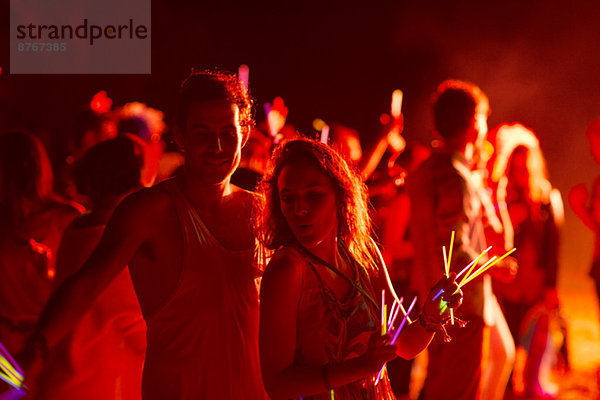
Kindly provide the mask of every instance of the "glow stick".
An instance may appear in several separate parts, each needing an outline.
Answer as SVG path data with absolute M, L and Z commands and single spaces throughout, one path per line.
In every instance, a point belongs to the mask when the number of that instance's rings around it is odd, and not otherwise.
M 326 144 L 328 143 L 329 132 L 330 128 L 326 123 L 321 130 L 321 135 L 320 139 L 321 143 Z
M 23 381 L 23 376 L 17 372 L 3 356 L 0 356 L 0 368 L 8 375 L 12 376 L 15 380 L 19 381 Z
M 333 390 L 332 388 L 330 392 L 331 400 L 335 400 L 334 388 Z
M 450 246 L 448 252 L 448 258 L 446 266 L 446 276 L 449 277 L 450 267 L 452 256 L 454 240 L 455 235 L 455 231 L 452 231 L 451 235 Z
M 381 319 L 382 331 L 386 321 L 385 316 L 385 289 L 382 289 L 381 306 Z M 386 333 L 382 333 L 383 336 Z
M 485 255 L 492 247 L 493 246 L 489 246 L 489 247 L 479 254 L 479 256 L 472 261 L 462 270 L 457 274 L 456 279 L 457 279 L 464 273 L 469 269 L 473 269 L 470 267 L 474 267 L 484 254 Z M 465 278 L 468 277 L 469 273 L 468 272 L 466 276 L 465 274 Z
M 26 395 L 26 392 L 21 388 L 19 389 L 13 389 L 8 391 L 1 394 L 0 395 L 0 400 L 18 400 L 22 398 Z
M 0 379 L 15 388 L 18 389 L 20 388 L 20 383 L 15 381 L 14 378 L 10 377 L 6 375 L 2 372 L 0 372 Z
M 22 378 L 22 377 L 10 364 L 7 359 L 0 355 L 0 367 L 1 367 L 7 371 L 12 373 L 16 378 Z
M 483 267 L 482 267 L 471 276 L 469 278 L 464 284 L 468 283 L 469 282 L 485 272 L 503 259 L 511 254 L 515 251 L 516 251 L 516 247 L 507 252 L 502 256 L 500 258 L 496 258 L 496 256 L 493 257 L 492 260 L 488 261 L 489 266 L 487 264 Z
M 384 305 L 384 311 L 382 323 L 382 336 L 383 336 L 387 334 L 387 305 Z
M 393 118 L 397 119 L 400 117 L 403 97 L 403 93 L 401 90 L 397 89 L 395 90 L 394 90 L 392 94 L 391 109 L 391 114 Z
M 409 324 L 413 322 L 408 315 L 403 305 L 401 303 L 400 305 L 400 310 L 402 311 L 403 315 L 407 316 Z
M 17 372 L 21 375 L 24 375 L 24 372 L 22 368 L 20 368 L 20 367 L 1 342 L 0 343 L 0 353 L 8 360 L 10 365 L 14 367 Z
M 451 261 L 453 245 L 454 243 L 455 231 L 453 230 L 451 234 L 450 247 L 449 247 L 447 264 L 446 265 L 446 277 L 449 278 L 449 274 Z M 450 309 L 451 325 L 454 325 L 454 315 L 453 310 L 451 307 Z
M 388 321 L 387 319 L 388 330 L 389 328 L 390 322 L 392 319 L 392 318 L 397 306 L 397 299 L 394 299 L 392 306 L 389 312 Z
M 459 288 L 460 288 L 469 282 L 475 277 L 479 275 L 479 274 L 483 269 L 487 269 L 487 267 L 497 259 L 497 256 L 493 256 L 493 257 L 489 259 L 486 263 L 475 271 L 470 275 L 462 280 L 460 284 L 459 283 Z
M 394 312 L 392 316 L 391 314 L 391 319 L 392 320 L 388 321 L 388 330 L 390 330 L 394 323 L 400 310 L 400 306 L 403 301 L 403 297 L 402 299 L 401 297 L 399 301 L 395 300 L 395 304 L 397 304 L 397 307 L 396 307 Z
M 469 269 L 475 268 L 474 267 L 484 254 L 486 254 L 492 247 L 493 246 L 489 246 L 487 249 L 480 253 L 478 257 L 472 261 L 464 268 L 459 273 L 456 277 L 457 278 L 458 278 Z M 442 289 L 440 289 L 437 294 L 433 297 L 433 300 L 435 300 L 445 291 Z M 470 272 L 465 275 L 465 276 L 459 285 L 459 288 L 469 275 Z
M 247 92 L 248 92 L 249 86 L 249 68 L 247 65 L 243 64 L 239 66 L 238 71 L 238 78 L 244 87 L 246 91 Z
M 447 258 L 446 247 L 444 246 L 442 246 L 443 257 L 444 261 L 444 268 L 446 276 L 447 277 L 448 277 L 449 273 L 445 271 L 447 271 L 448 260 Z
M 417 297 L 415 295 L 415 297 L 411 303 L 408 310 L 405 314 L 405 315 L 396 332 L 391 342 L 390 341 L 390 345 L 394 345 L 394 344 L 407 320 L 408 316 L 408 315 L 412 310 L 417 301 Z M 375 384 L 376 386 L 379 381 L 385 367 L 385 364 L 379 372 L 376 379 Z
M 16 385 L 20 385 L 20 380 L 19 380 L 15 378 L 11 375 L 10 374 L 5 372 L 6 371 L 0 371 L 0 377 L 1 375 L 4 379 L 3 380 L 7 381 L 7 380 L 11 382 L 12 384 Z
M 392 346 L 394 344 L 397 339 L 400 332 L 407 321 L 408 316 L 412 310 L 416 303 L 417 299 L 416 295 L 415 297 L 408 308 L 407 312 L 399 326 L 391 342 Z

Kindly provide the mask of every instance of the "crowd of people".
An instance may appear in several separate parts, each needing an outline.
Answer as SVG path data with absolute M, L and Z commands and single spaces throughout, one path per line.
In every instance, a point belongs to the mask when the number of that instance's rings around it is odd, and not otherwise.
M 483 91 L 472 83 L 452 80 L 439 84 L 431 102 L 435 139 L 430 146 L 404 140 L 402 114 L 382 117 L 382 133 L 373 152 L 362 151 L 360 133 L 339 123 L 320 124 L 317 133 L 298 133 L 286 122 L 287 108 L 280 97 L 267 107 L 266 121 L 255 125 L 253 99 L 234 73 L 194 71 L 181 85 L 171 133 L 179 148 L 162 140 L 167 129 L 163 113 L 137 102 L 113 110 L 103 95 L 79 114 L 66 161 L 53 167 L 39 138 L 21 130 L 0 135 L 0 341 L 25 369 L 24 394 L 31 399 L 410 399 L 412 359 L 426 350 L 429 361 L 420 399 L 503 399 L 507 392 L 527 398 L 552 398 L 558 392 L 549 372 L 558 364 L 569 367 L 557 289 L 559 230 L 564 216 L 560 194 L 549 182 L 539 140 L 532 130 L 518 123 L 502 124 L 488 133 L 489 100 Z M 584 186 L 575 187 L 568 196 L 573 209 L 595 233 L 600 229 L 598 182 L 590 199 Z M 600 150 L 598 122 L 588 130 L 593 152 Z M 466 276 L 492 262 L 498 256 L 499 262 L 476 279 L 466 280 Z M 525 349 L 524 367 L 513 368 L 518 348 Z M 594 262 L 593 273 L 599 288 L 600 262 Z M 476 263 L 462 278 L 458 276 L 470 262 Z M 515 246 L 514 256 L 500 257 Z

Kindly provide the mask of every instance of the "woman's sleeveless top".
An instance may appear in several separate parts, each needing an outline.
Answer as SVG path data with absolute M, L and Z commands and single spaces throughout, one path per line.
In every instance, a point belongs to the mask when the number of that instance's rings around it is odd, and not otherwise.
M 330 363 L 336 363 L 362 355 L 366 352 L 371 336 L 380 334 L 381 326 L 379 313 L 375 305 L 356 289 L 351 288 L 345 299 L 338 299 L 330 287 L 322 279 L 316 270 L 326 267 L 314 263 L 300 251 L 295 252 L 306 262 L 302 277 L 303 283 L 297 314 L 297 324 L 295 365 L 322 365 Z M 395 399 L 385 372 L 378 384 L 374 385 L 376 375 L 334 389 L 335 400 L 358 399 Z M 354 281 L 362 287 L 373 299 L 377 299 L 372 282 L 376 281 L 374 274 L 354 264 Z M 328 400 L 332 398 L 330 392 L 305 398 L 303 399 Z

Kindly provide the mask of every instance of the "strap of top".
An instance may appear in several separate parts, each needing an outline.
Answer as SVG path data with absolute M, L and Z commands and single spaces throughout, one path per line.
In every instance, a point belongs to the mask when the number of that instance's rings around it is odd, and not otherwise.
M 312 261 L 317 263 L 327 268 L 351 284 L 352 287 L 358 291 L 368 300 L 379 310 L 379 306 L 372 296 L 367 293 L 363 287 L 359 283 L 348 277 L 337 268 L 321 258 L 315 255 L 302 246 L 301 244 L 297 243 L 298 249 Z M 346 254 L 352 263 L 356 267 L 360 267 L 354 258 L 346 251 Z M 323 284 L 322 280 L 318 274 L 316 274 L 321 284 Z M 315 273 L 314 267 L 311 265 Z

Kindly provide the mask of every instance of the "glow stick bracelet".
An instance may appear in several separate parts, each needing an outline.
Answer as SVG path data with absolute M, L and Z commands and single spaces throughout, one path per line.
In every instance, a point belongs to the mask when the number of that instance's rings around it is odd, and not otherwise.
M 397 119 L 400 117 L 403 98 L 403 93 L 401 90 L 397 89 L 395 90 L 394 90 L 392 94 L 391 109 L 391 114 L 393 118 Z
M 390 330 L 394 323 L 400 310 L 400 305 L 403 301 L 403 298 L 400 298 L 400 299 L 397 306 L 391 319 L 388 323 L 388 331 Z
M 390 345 L 394 345 L 394 344 L 407 320 L 409 314 L 416 303 L 417 299 L 416 295 L 410 306 L 398 328 L 391 342 L 390 341 Z M 382 374 L 385 367 L 385 365 L 384 365 L 379 372 L 376 379 L 375 384 L 376 385 L 377 385 L 380 379 Z

